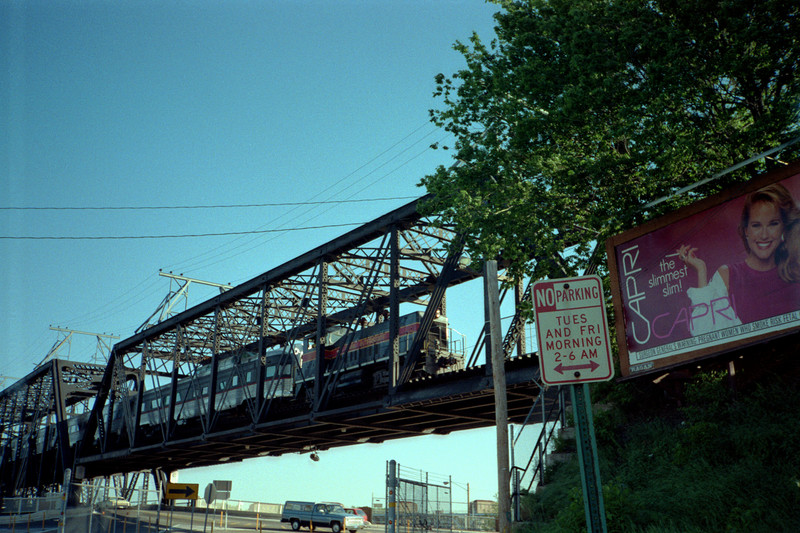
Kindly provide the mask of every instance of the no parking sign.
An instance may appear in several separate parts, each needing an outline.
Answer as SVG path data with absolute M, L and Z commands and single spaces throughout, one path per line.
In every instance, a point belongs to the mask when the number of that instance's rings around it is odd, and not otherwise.
M 601 278 L 594 275 L 575 278 L 539 281 L 533 285 L 533 295 L 538 341 L 538 350 L 542 380 L 549 385 L 570 384 L 610 380 L 614 374 Z

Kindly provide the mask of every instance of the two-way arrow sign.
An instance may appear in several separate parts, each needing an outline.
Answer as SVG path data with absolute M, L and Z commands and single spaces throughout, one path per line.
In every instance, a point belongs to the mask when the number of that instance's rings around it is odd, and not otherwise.
M 166 499 L 184 499 L 197 500 L 199 485 L 187 483 L 182 484 L 178 483 L 168 483 L 166 486 Z
M 588 369 L 590 372 L 594 372 L 596 369 L 601 368 L 599 364 L 593 361 L 588 362 L 590 363 L 579 365 L 564 365 L 563 363 L 559 363 L 554 369 L 558 373 L 563 375 L 565 372 Z

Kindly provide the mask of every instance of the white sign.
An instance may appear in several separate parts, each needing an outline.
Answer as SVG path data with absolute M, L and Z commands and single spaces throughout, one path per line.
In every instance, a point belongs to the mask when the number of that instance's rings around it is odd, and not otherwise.
M 538 281 L 533 285 L 533 299 L 535 312 L 541 375 L 544 382 L 550 385 L 569 384 L 610 380 L 614 374 L 610 348 L 608 326 L 601 279 L 597 276 L 585 276 L 576 278 Z

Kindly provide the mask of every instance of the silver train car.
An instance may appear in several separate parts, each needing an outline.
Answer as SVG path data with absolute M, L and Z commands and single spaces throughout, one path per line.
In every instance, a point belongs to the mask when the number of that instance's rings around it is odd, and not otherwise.
M 389 383 L 388 361 L 391 351 L 388 321 L 373 324 L 362 321 L 354 331 L 343 327 L 332 328 L 326 333 L 323 358 L 319 358 L 311 336 L 296 345 L 268 351 L 259 358 L 256 346 L 245 347 L 231 353 L 218 355 L 216 391 L 214 401 L 217 412 L 243 413 L 248 402 L 256 399 L 261 365 L 266 366 L 262 397 L 287 402 L 305 397 L 317 376 L 317 366 L 321 360 L 325 379 L 335 372 L 337 391 L 374 390 Z M 446 316 L 437 316 L 421 346 L 424 371 L 430 375 L 458 370 L 464 367 L 465 336 L 448 327 Z M 212 366 L 208 364 L 197 369 L 194 374 L 178 381 L 175 398 L 174 419 L 179 426 L 198 422 L 206 414 L 210 400 Z M 139 428 L 144 435 L 155 436 L 169 419 L 172 385 L 168 384 L 143 391 Z M 419 330 L 423 312 L 413 312 L 399 318 L 399 352 L 401 360 L 406 357 Z M 132 389 L 127 400 L 118 400 L 113 403 L 113 416 L 110 429 L 112 435 L 121 436 L 126 426 L 124 420 L 131 420 L 135 413 L 138 391 Z M 22 441 L 22 452 L 27 453 L 32 443 L 37 454 L 56 445 L 57 433 L 52 423 L 37 429 L 33 438 Z M 71 416 L 67 421 L 70 447 L 77 443 L 90 416 L 88 412 Z M 108 422 L 110 406 L 106 404 L 103 413 L 104 420 Z M 95 440 L 100 438 L 97 430 Z

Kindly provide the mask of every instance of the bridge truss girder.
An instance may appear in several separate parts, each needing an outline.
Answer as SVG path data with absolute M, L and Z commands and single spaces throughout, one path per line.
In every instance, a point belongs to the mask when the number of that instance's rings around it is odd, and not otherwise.
M 400 303 L 413 303 L 424 308 L 428 327 L 444 297 L 443 271 L 447 270 L 447 285 L 478 278 L 480 273 L 464 268 L 456 268 L 459 252 L 453 245 L 455 232 L 434 225 L 432 219 L 419 215 L 415 201 L 232 289 L 144 330 L 115 345 L 81 446 L 80 457 L 109 457 L 117 451 L 146 447 L 182 439 L 204 438 L 243 426 L 255 427 L 286 418 L 287 414 L 307 417 L 341 407 L 333 397 L 339 373 L 314 376 L 313 386 L 294 397 L 290 407 L 277 389 L 270 390 L 265 374 L 258 377 L 259 390 L 244 402 L 245 408 L 234 424 L 228 415 L 222 418 L 213 402 L 201 407 L 198 428 L 181 427 L 176 416 L 189 402 L 177 394 L 177 380 L 195 382 L 201 372 L 210 372 L 211 398 L 216 395 L 219 356 L 242 358 L 312 338 L 318 346 L 326 329 L 334 326 L 356 331 L 363 316 L 373 318 L 388 309 L 390 326 L 396 330 Z M 144 435 L 140 429 L 145 391 L 172 386 L 169 406 L 158 405 L 169 413 L 160 420 L 157 435 Z M 385 369 L 390 378 L 390 395 L 413 379 L 423 374 L 420 362 L 408 357 L 403 367 L 393 360 Z M 124 430 L 109 431 L 116 409 L 123 409 Z M 285 362 L 300 367 L 297 354 L 287 354 Z M 133 369 L 138 373 L 135 381 L 127 378 Z
M 460 253 L 454 232 L 417 213 L 417 200 L 223 293 L 138 332 L 114 346 L 92 399 L 80 442 L 65 454 L 61 464 L 84 467 L 87 477 L 153 468 L 168 470 L 212 464 L 249 457 L 326 449 L 330 447 L 486 426 L 494 423 L 491 368 L 480 368 L 473 356 L 462 371 L 433 376 L 426 373 L 424 363 L 412 357 L 398 358 L 399 305 L 409 303 L 424 309 L 420 329 L 409 353 L 420 354 L 424 338 L 437 310 L 444 310 L 446 288 L 481 277 L 480 273 L 459 264 Z M 222 367 L 231 362 L 240 383 L 246 379 L 239 363 L 309 338 L 321 349 L 326 329 L 335 326 L 354 331 L 362 317 L 374 317 L 388 309 L 389 337 L 394 340 L 385 370 L 389 384 L 352 398 L 335 394 L 339 374 L 334 366 L 326 376 L 318 369 L 312 387 L 294 391 L 291 398 L 285 397 L 263 363 L 258 368 L 257 391 L 246 398 L 235 412 L 219 410 L 215 402 L 195 403 L 196 413 L 187 424 L 181 414 L 192 408 L 191 394 L 200 395 L 204 375 L 212 390 L 206 395 L 225 398 L 227 391 L 217 379 Z M 507 361 L 510 420 L 524 420 L 533 401 L 539 394 L 536 358 L 520 357 Z M 299 364 L 297 353 L 286 353 L 279 364 Z M 148 392 L 159 389 L 157 405 L 147 406 Z M 445 401 L 435 395 L 448 394 Z
M 74 459 L 66 420 L 72 415 L 88 412 L 99 389 L 105 366 L 59 359 L 49 359 L 16 383 L 0 392 L 0 480 L 6 493 L 33 494 L 47 487 L 61 483 L 64 469 L 72 466 Z

